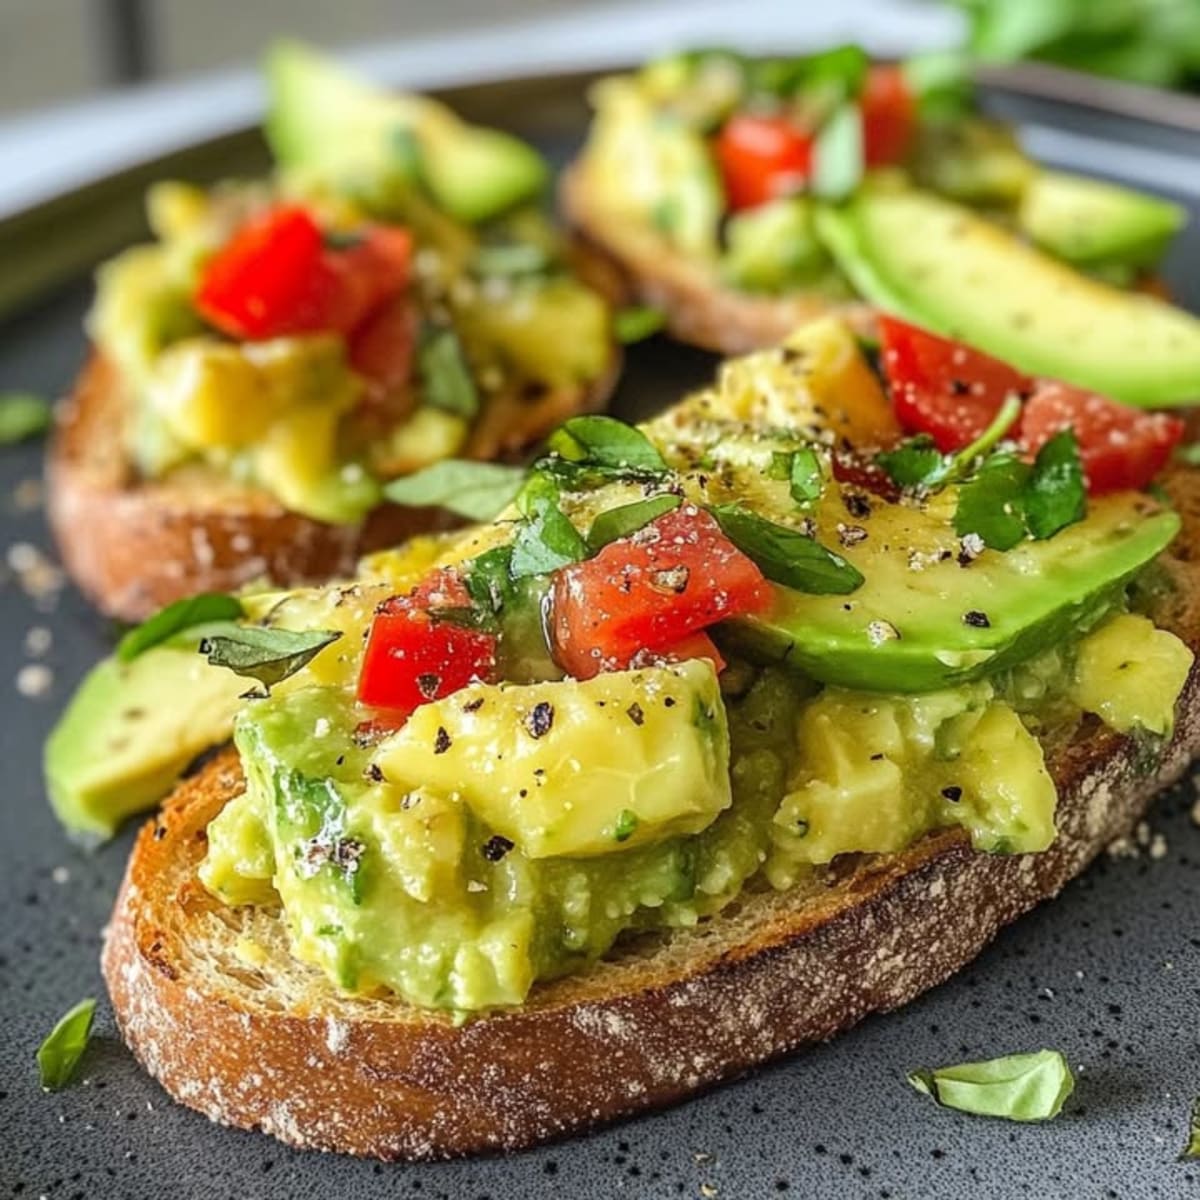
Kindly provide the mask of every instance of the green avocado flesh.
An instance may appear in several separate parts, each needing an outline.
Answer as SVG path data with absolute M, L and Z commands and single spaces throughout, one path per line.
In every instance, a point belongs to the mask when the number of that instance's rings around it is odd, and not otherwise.
M 807 595 L 779 587 L 773 609 L 764 616 L 730 623 L 727 636 L 738 650 L 757 659 L 780 661 L 821 681 L 876 691 L 917 692 L 943 688 L 995 673 L 1079 634 L 1123 604 L 1128 579 L 1169 545 L 1180 527 L 1179 517 L 1167 510 L 1144 516 L 1146 497 L 1124 493 L 1093 500 L 1086 519 L 1045 541 L 1027 541 L 1007 552 L 986 551 L 965 566 L 959 564 L 957 543 L 950 537 L 940 538 L 918 512 L 894 506 L 864 523 L 867 540 L 841 552 L 863 572 L 866 583 L 850 596 Z
M 45 744 L 44 765 L 51 805 L 67 830 L 88 838 L 109 838 L 123 819 L 155 803 L 170 789 L 189 762 L 206 749 L 228 739 L 246 680 L 208 664 L 195 650 L 202 630 L 186 645 L 165 645 L 149 650 L 128 664 L 109 657 L 89 673 Z
M 880 185 L 864 187 L 842 207 L 821 209 L 817 229 L 842 270 L 868 302 L 912 322 L 981 349 L 1029 373 L 1065 380 L 1130 404 L 1150 406 L 1184 405 L 1200 400 L 1200 320 L 1153 297 L 1118 291 L 1055 261 L 988 220 L 929 193 Z

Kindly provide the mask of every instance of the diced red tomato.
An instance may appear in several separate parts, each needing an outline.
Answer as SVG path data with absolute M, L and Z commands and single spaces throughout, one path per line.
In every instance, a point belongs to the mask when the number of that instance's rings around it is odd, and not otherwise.
M 257 339 L 317 332 L 350 333 L 380 304 L 398 295 L 407 286 L 411 239 L 406 229 L 372 225 L 348 248 L 327 247 L 312 214 L 298 206 L 276 208 L 250 221 L 206 264 L 196 296 L 196 307 L 211 324 L 234 338 Z
M 808 178 L 812 168 L 813 138 L 786 116 L 743 113 L 732 116 L 723 127 L 716 141 L 716 153 L 723 179 L 729 208 L 734 211 L 760 205 L 800 189 Z
M 1062 429 L 1073 429 L 1079 444 L 1080 456 L 1090 492 L 1094 494 L 1127 488 L 1138 489 L 1148 485 L 1165 465 L 1184 432 L 1185 422 L 1177 416 L 1134 409 L 1072 385 L 1055 382 L 1042 382 L 1024 409 L 1021 422 L 1022 443 L 1031 455 Z
M 895 413 L 907 431 L 928 434 L 944 454 L 964 447 L 984 432 L 1011 391 L 1024 396 L 1032 390 L 1032 379 L 997 359 L 957 342 L 943 338 L 890 316 L 878 317 L 884 371 L 888 379 Z
M 763 610 L 770 602 L 772 590 L 757 566 L 731 543 L 707 512 L 686 504 L 629 537 L 612 542 L 592 559 L 563 568 L 554 576 L 552 618 L 556 659 L 575 678 L 590 678 L 602 670 L 622 669 L 641 651 L 662 652 L 723 618 Z
M 863 121 L 863 151 L 867 167 L 879 167 L 903 161 L 915 133 L 917 114 L 916 103 L 907 85 L 902 69 L 894 65 L 877 65 L 870 68 L 860 101 Z
M 657 652 L 657 657 L 667 662 L 680 662 L 700 658 L 709 659 L 718 674 L 725 669 L 726 661 L 713 641 L 705 632 L 697 632 L 686 637 L 679 641 L 668 646 Z
M 358 699 L 365 705 L 384 710 L 399 723 L 421 705 L 448 696 L 475 681 L 493 678 L 496 668 L 497 636 L 435 616 L 438 609 L 464 607 L 470 599 L 458 574 L 442 570 L 433 574 L 408 596 L 391 598 L 378 610 L 370 628 L 358 684 Z
M 417 332 L 415 315 L 411 306 L 401 297 L 385 302 L 370 315 L 352 335 L 349 347 L 350 366 L 371 383 L 386 391 L 404 385 L 411 376 Z

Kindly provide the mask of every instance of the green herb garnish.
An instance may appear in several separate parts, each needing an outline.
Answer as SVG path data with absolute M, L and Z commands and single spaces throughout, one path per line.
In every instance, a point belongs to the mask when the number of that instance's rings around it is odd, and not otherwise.
M 63 1015 L 37 1050 L 36 1056 L 43 1089 L 47 1091 L 60 1090 L 69 1082 L 85 1050 L 89 1040 L 96 1006 L 95 998 L 85 998 Z
M 740 550 L 753 560 L 768 579 L 808 594 L 849 594 L 863 583 L 863 575 L 847 560 L 797 530 L 771 522 L 738 504 L 714 505 L 710 510 L 723 531 Z
M 587 545 L 570 520 L 553 499 L 543 498 L 537 502 L 535 510 L 521 525 L 513 542 L 509 572 L 512 579 L 516 579 L 548 573 L 587 557 Z
M 483 245 L 476 253 L 473 262 L 473 268 L 479 275 L 487 277 L 512 277 L 545 274 L 553 264 L 553 260 L 545 248 L 537 244 L 528 242 Z
M 629 809 L 622 809 L 618 816 L 614 828 L 614 840 L 619 843 L 627 841 L 637 829 L 639 823 L 639 819 L 636 813 Z
M 497 613 L 508 603 L 511 593 L 511 564 L 513 548 L 505 544 L 484 552 L 468 562 L 464 574 L 464 583 L 474 603 L 493 613 Z
M 1039 540 L 1049 538 L 1067 526 L 1083 519 L 1086 514 L 1086 487 L 1076 437 L 1072 431 L 1064 430 L 1054 436 L 1042 446 L 1037 455 L 1024 493 L 1024 507 L 1027 526 L 1032 537 Z
M 1033 1053 L 1014 1055 L 931 1070 L 919 1069 L 907 1074 L 908 1082 L 917 1090 L 929 1096 L 942 1106 L 970 1113 L 1026 1122 L 1052 1119 L 1057 1115 L 1074 1088 L 1074 1078 L 1062 1052 L 1044 1049 Z
M 466 418 L 475 417 L 479 408 L 479 394 L 457 335 L 451 328 L 426 327 L 417 354 L 417 366 L 425 402 L 435 407 Z
M 305 666 L 324 648 L 343 636 L 340 631 L 319 630 L 299 631 L 253 626 L 233 627 L 229 634 L 213 634 L 202 639 L 199 648 L 210 664 L 227 668 L 240 676 L 255 679 L 267 689 L 294 674 Z
M 50 403 L 38 395 L 27 392 L 0 393 L 0 445 L 14 444 L 44 433 L 51 425 L 53 413 Z
M 639 305 L 626 307 L 619 310 L 613 315 L 613 334 L 617 341 L 623 344 L 632 344 L 643 340 L 660 331 L 666 324 L 666 314 L 660 309 L 651 306 Z
M 895 449 L 876 454 L 875 461 L 899 487 L 909 489 L 920 487 L 942 467 L 944 458 L 929 435 L 919 435 L 901 442 Z
M 667 493 L 616 507 L 599 514 L 594 520 L 586 536 L 587 548 L 594 554 L 611 542 L 630 535 L 656 519 L 679 507 L 682 502 L 679 496 Z
M 117 659 L 122 662 L 130 662 L 145 652 L 187 629 L 218 621 L 234 621 L 243 615 L 242 603 L 234 597 L 223 593 L 202 593 L 169 604 L 144 622 L 128 631 L 118 643 L 115 652 Z
M 388 483 L 383 493 L 391 502 L 404 506 L 438 506 L 470 520 L 483 521 L 492 519 L 513 500 L 525 480 L 526 471 L 522 468 L 502 464 L 453 459 L 446 459 Z
M 844 199 L 856 189 L 862 180 L 864 169 L 864 157 L 861 107 L 855 100 L 845 100 L 837 107 L 821 126 L 814 143 L 814 165 L 810 184 L 813 194 L 824 199 L 836 201 Z
M 1200 1097 L 1193 1102 L 1190 1114 L 1188 1139 L 1179 1156 L 1180 1160 L 1200 1158 Z
M 815 451 L 810 447 L 801 447 L 792 453 L 788 473 L 790 495 L 797 503 L 804 504 L 820 499 L 824 486 L 824 479 L 820 459 Z
M 656 447 L 640 430 L 614 418 L 596 415 L 574 417 L 563 424 L 547 441 L 548 448 L 567 461 L 635 475 L 643 474 L 660 475 L 667 471 L 667 464 Z

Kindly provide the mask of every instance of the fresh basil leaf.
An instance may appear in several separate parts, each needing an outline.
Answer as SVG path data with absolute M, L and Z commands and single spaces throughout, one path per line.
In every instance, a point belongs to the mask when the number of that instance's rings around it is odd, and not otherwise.
M 1025 1122 L 1051 1119 L 1057 1115 L 1074 1088 L 1074 1077 L 1062 1052 L 1044 1049 L 1033 1053 L 1019 1054 L 930 1070 L 918 1069 L 906 1076 L 911 1085 L 943 1106 L 965 1112 Z
M 1190 1114 L 1188 1139 L 1179 1156 L 1180 1160 L 1200 1158 L 1200 1097 L 1193 1102 Z
M 255 679 L 267 689 L 299 671 L 324 648 L 341 637 L 342 632 L 325 630 L 297 631 L 256 626 L 232 628 L 229 634 L 214 634 L 203 638 L 199 648 L 210 664 L 227 668 L 240 676 Z
M 791 98 L 802 92 L 832 96 L 834 103 L 858 93 L 864 83 L 870 62 L 864 50 L 857 45 L 847 44 L 809 55 L 750 60 L 748 67 L 750 92 L 778 97 Z
M 959 118 L 971 111 L 974 103 L 974 91 L 968 57 L 957 51 L 936 51 L 915 56 L 903 62 L 902 69 L 905 81 L 916 101 L 922 121 L 946 121 Z
M 768 579 L 808 594 L 849 594 L 863 584 L 863 576 L 851 563 L 814 540 L 793 529 L 770 522 L 738 504 L 714 505 L 710 510 L 726 535 L 740 550 L 753 560 Z
M 1010 549 L 1025 537 L 1024 490 L 1032 468 L 1011 454 L 998 453 L 985 460 L 974 477 L 963 484 L 959 491 L 954 521 L 955 532 L 960 538 L 970 534 L 977 534 L 988 547 L 1002 551 Z
M 522 523 L 513 542 L 510 569 L 511 578 L 516 579 L 548 573 L 587 557 L 587 546 L 570 520 L 553 501 L 543 501 L 535 514 Z
M 95 998 L 84 998 L 62 1016 L 37 1050 L 36 1056 L 43 1089 L 47 1091 L 60 1090 L 69 1082 L 88 1044 L 96 1007 Z
M 792 453 L 789 471 L 789 490 L 791 497 L 798 503 L 803 504 L 820 499 L 824 486 L 824 478 L 819 457 L 811 447 L 801 447 Z
M 1051 537 L 1065 527 L 1083 519 L 1086 514 L 1086 489 L 1076 436 L 1069 428 L 1057 434 L 1044 444 L 1037 454 L 1024 493 L 1024 506 L 1026 523 L 1033 538 L 1040 540 Z
M 571 418 L 552 434 L 546 445 L 565 460 L 632 473 L 661 474 L 667 472 L 667 464 L 657 449 L 641 431 L 615 418 L 597 415 Z
M 44 433 L 51 425 L 53 413 L 49 402 L 36 394 L 25 392 L 0 392 L 0 445 L 14 444 Z
M 557 503 L 560 495 L 559 478 L 549 467 L 562 460 L 552 459 L 543 459 L 535 463 L 524 484 L 515 499 L 516 506 L 523 516 L 532 517 L 547 503 Z
M 842 102 L 822 124 L 814 143 L 814 162 L 810 186 L 813 194 L 824 199 L 838 201 L 846 198 L 857 188 L 863 177 L 864 159 L 861 109 L 857 102 L 849 100 Z
M 895 449 L 876 454 L 875 461 L 900 488 L 916 488 L 924 485 L 942 467 L 944 458 L 928 435 L 918 435 L 899 444 Z
M 512 589 L 511 566 L 513 550 L 511 546 L 498 546 L 484 552 L 465 564 L 464 582 L 471 599 L 478 605 L 493 613 L 499 612 L 509 601 Z
M 553 260 L 545 248 L 533 242 L 517 242 L 482 246 L 475 254 L 473 264 L 474 271 L 484 277 L 509 277 L 545 274 L 553 264 Z
M 523 468 L 501 464 L 454 459 L 446 459 L 390 482 L 384 487 L 384 494 L 391 502 L 404 506 L 438 506 L 470 520 L 484 521 L 492 519 L 513 500 L 525 480 L 526 472 Z
M 162 643 L 177 634 L 194 627 L 214 621 L 234 621 L 243 615 L 243 605 L 235 597 L 222 593 L 203 593 L 169 604 L 144 622 L 128 631 L 118 643 L 114 654 L 120 662 L 130 662 L 146 651 Z
M 613 332 L 617 341 L 623 344 L 631 344 L 642 341 L 663 329 L 666 324 L 666 314 L 660 309 L 651 306 L 639 305 L 620 309 L 613 315 Z
M 594 519 L 586 537 L 588 549 L 594 554 L 611 542 L 630 535 L 659 517 L 679 507 L 682 502 L 679 496 L 667 493 L 619 506 L 601 513 Z
M 457 335 L 451 328 L 427 327 L 419 347 L 417 357 L 417 369 L 421 381 L 424 401 L 432 406 L 466 418 L 475 417 L 479 408 L 479 394 Z

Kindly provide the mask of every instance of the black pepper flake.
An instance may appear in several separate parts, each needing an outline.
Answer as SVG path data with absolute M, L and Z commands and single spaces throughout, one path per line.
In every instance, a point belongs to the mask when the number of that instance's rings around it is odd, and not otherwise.
M 883 760 L 885 756 L 882 752 L 878 752 L 874 753 L 870 756 L 871 761 L 879 761 Z
M 155 827 L 153 836 L 156 841 L 161 841 L 167 834 L 167 830 L 165 826 L 157 825 Z
M 956 378 L 951 380 L 950 385 L 951 395 L 960 396 L 970 393 L 970 386 L 966 381 Z
M 866 496 L 859 492 L 853 491 L 845 491 L 842 495 L 843 503 L 849 514 L 858 519 L 863 519 L 869 516 L 873 510 L 871 504 Z
M 425 700 L 430 701 L 435 699 L 441 683 L 441 677 L 434 673 L 421 673 L 416 676 L 416 684 L 419 692 Z
M 949 801 L 954 802 L 958 802 L 961 798 L 963 791 L 962 787 L 955 785 L 950 785 L 941 789 L 941 794 Z
M 384 778 L 384 774 L 380 766 L 376 763 L 371 762 L 365 769 L 364 774 L 367 779 L 375 783 L 383 782 Z
M 507 853 L 513 849 L 514 843 L 501 835 L 496 834 L 487 840 L 481 848 L 482 855 L 489 862 L 498 862 L 504 858 Z
M 467 713 L 473 713 L 479 710 L 482 706 L 485 699 L 481 696 L 473 699 L 464 704 L 462 710 Z
M 335 765 L 340 766 L 344 765 L 345 761 L 345 754 L 340 754 L 335 761 Z
M 540 738 L 549 732 L 553 724 L 554 714 L 553 706 L 549 702 L 543 701 L 536 704 L 532 710 L 526 715 L 524 722 L 526 729 L 533 738 Z
M 452 743 L 449 734 L 443 726 L 439 726 L 436 733 L 434 743 L 434 754 L 439 755 L 444 753 L 450 748 Z
M 644 722 L 644 712 L 639 703 L 635 701 L 626 709 L 626 713 L 634 724 L 638 726 L 642 726 Z
M 962 619 L 965 625 L 976 628 L 990 628 L 990 621 L 986 613 L 978 610 L 969 610 L 963 614 Z
M 665 707 L 670 708 L 675 706 L 676 702 L 675 698 L 668 696 L 665 697 L 663 702 Z

